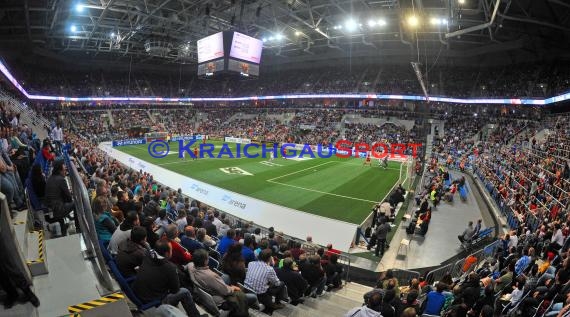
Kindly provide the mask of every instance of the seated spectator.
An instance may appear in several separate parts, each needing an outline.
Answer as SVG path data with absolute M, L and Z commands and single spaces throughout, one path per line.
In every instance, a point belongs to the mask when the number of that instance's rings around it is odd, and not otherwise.
M 197 241 L 195 235 L 195 231 L 194 227 L 190 226 L 186 226 L 184 229 L 184 234 L 181 238 L 180 244 L 189 252 L 193 254 L 195 250 L 200 249 L 207 249 L 202 243 Z
M 147 232 L 144 227 L 136 226 L 130 231 L 130 239 L 124 241 L 118 245 L 118 253 L 115 259 L 118 268 L 125 278 L 136 275 L 137 271 L 136 270 L 142 263 L 148 249 L 150 249 L 147 241 Z
M 436 286 L 436 290 L 428 293 L 425 300 L 426 301 L 425 308 L 423 314 L 435 315 L 439 316 L 443 307 L 445 303 L 445 295 L 444 297 L 443 292 L 448 286 L 440 282 Z
M 419 293 L 415 290 L 410 290 L 406 295 L 406 296 L 402 302 L 403 310 L 404 308 L 404 313 L 408 308 L 412 308 L 417 312 L 421 311 L 420 310 L 420 303 L 418 299 L 419 295 Z
M 203 228 L 199 228 L 196 233 L 196 237 L 197 241 L 203 244 L 208 247 L 212 248 L 216 246 L 216 241 L 215 241 L 208 235 L 207 234 L 205 229 Z
M 342 280 L 343 267 L 338 261 L 338 255 L 332 254 L 330 257 L 329 261 L 325 268 L 326 271 L 327 281 L 326 283 L 329 289 L 328 290 L 335 288 L 342 288 Z
M 377 286 L 377 288 L 388 289 L 390 284 L 393 284 L 396 292 L 396 296 L 400 297 L 400 292 L 399 283 L 397 279 L 394 276 L 393 270 L 390 269 L 385 272 L 384 278 L 380 280 Z
M 330 257 L 331 254 L 335 254 L 340 255 L 341 253 L 342 252 L 333 248 L 332 244 L 328 243 L 330 244 L 327 245 L 326 256 Z
M 127 192 L 119 191 L 117 193 L 117 198 L 118 200 L 116 204 L 118 208 L 122 211 L 122 213 L 126 215 L 129 211 L 134 210 L 135 210 L 134 202 L 129 200 L 129 197 Z
M 52 147 L 49 139 L 45 139 L 42 146 L 42 155 L 46 161 L 54 161 L 56 157 Z M 14 136 L 12 144 L 15 149 L 16 148 L 17 148 L 21 145 L 16 141 L 14 144 Z
M 513 278 L 515 263 L 511 262 L 508 266 L 507 272 L 498 278 L 494 280 L 494 289 L 495 293 L 499 293 L 500 292 L 507 286 L 512 282 Z
M 224 256 L 223 256 L 221 265 L 222 267 L 222 272 L 228 276 L 230 281 L 229 285 L 236 285 L 239 283 L 244 283 L 246 275 L 246 268 L 245 261 L 242 255 L 242 244 L 234 244 L 229 248 Z
M 300 255 L 305 253 L 305 249 L 304 251 L 301 247 L 301 243 L 297 242 L 294 242 L 294 247 L 290 248 L 292 249 L 290 250 L 292 255 L 295 260 L 298 260 Z
M 140 226 L 139 218 L 137 212 L 132 210 L 127 213 L 125 218 L 121 224 L 120 224 L 118 229 L 114 231 L 111 237 L 108 248 L 110 253 L 115 256 L 118 252 L 118 247 L 122 242 L 126 241 L 130 237 L 130 233 L 133 227 Z
M 313 243 L 312 236 L 307 236 L 306 238 L 306 242 L 302 245 L 302 249 L 306 251 L 316 251 L 319 247 L 317 244 Z
M 161 236 L 165 233 L 166 229 L 170 223 L 169 219 L 167 218 L 167 214 L 166 209 L 160 209 L 158 213 L 158 217 L 156 218 L 154 222 L 156 227 L 156 231 L 159 236 Z
M 159 239 L 158 235 L 154 232 L 155 227 L 154 226 L 154 221 L 152 217 L 145 217 L 141 223 L 141 226 L 145 228 L 147 233 L 147 241 L 151 249 L 152 248 L 153 248 L 155 244 Z
M 284 307 L 280 300 L 287 300 L 287 290 L 284 283 L 280 281 L 274 269 L 273 268 L 274 264 L 271 250 L 265 249 L 260 253 L 258 261 L 251 262 L 248 266 L 245 281 L 245 286 L 252 290 L 257 296 L 260 302 L 265 305 L 264 313 L 271 314 L 274 310 L 279 309 Z M 275 297 L 274 303 L 271 297 Z
M 350 310 L 344 317 L 379 317 L 384 316 L 380 314 L 379 307 L 382 307 L 383 296 L 381 292 L 374 292 L 367 301 L 365 306 L 357 307 Z
M 257 297 L 253 294 L 244 294 L 239 286 L 227 285 L 222 278 L 208 267 L 208 251 L 201 249 L 194 251 L 193 262 L 189 264 L 188 269 L 193 281 L 202 289 L 214 297 L 213 298 L 217 306 L 221 306 L 224 302 L 228 301 L 228 297 L 233 297 L 232 302 L 237 301 L 238 303 L 238 307 L 245 307 L 247 312 L 247 306 L 259 308 Z M 237 313 L 237 312 L 231 310 L 230 314 Z
M 40 164 L 34 164 L 31 169 L 31 171 L 30 178 L 33 190 L 37 198 L 42 202 L 44 202 L 45 198 L 46 186 L 46 179 Z
M 186 265 L 192 260 L 192 256 L 184 247 L 180 245 L 178 237 L 179 235 L 178 229 L 176 224 L 171 224 L 167 226 L 163 239 L 169 242 L 171 246 L 171 250 L 170 261 L 175 264 L 180 265 Z
M 253 235 L 255 239 L 255 243 L 258 244 L 259 244 L 262 238 L 261 233 L 261 229 L 259 228 L 255 228 L 254 231 Z
M 11 203 L 14 203 L 16 210 L 21 211 L 27 209 L 24 199 L 23 195 L 14 173 L 16 170 L 13 164 L 12 164 L 0 156 L 0 188 L 2 192 L 6 195 L 6 199 Z M 60 173 L 62 172 L 58 171 Z
M 111 206 L 108 198 L 103 196 L 98 196 L 93 202 L 93 213 L 97 234 L 99 239 L 106 245 L 110 242 L 112 236 L 117 227 L 118 222 L 113 218 L 110 212 Z
M 304 302 L 302 298 L 304 295 L 308 287 L 308 283 L 301 275 L 298 271 L 296 264 L 292 258 L 284 258 L 282 261 L 282 267 L 276 270 L 278 278 L 285 283 L 288 293 L 292 305 L 296 305 Z
M 300 270 L 303 277 L 309 284 L 312 296 L 314 297 L 324 295 L 326 280 L 325 273 L 321 265 L 320 258 L 318 255 L 311 256 L 300 264 Z
M 166 241 L 157 241 L 154 249 L 144 258 L 137 274 L 137 278 L 133 284 L 133 290 L 135 294 L 144 304 L 156 300 L 160 300 L 164 303 L 176 306 L 181 303 L 187 315 L 191 317 L 208 317 L 208 314 L 200 314 L 195 305 L 191 294 L 189 290 L 185 288 L 181 288 L 176 266 L 169 261 L 172 251 L 170 244 Z
M 255 254 L 253 250 L 254 246 L 254 237 L 250 235 L 249 235 L 244 238 L 244 240 L 242 248 L 242 255 L 245 261 L 246 266 L 251 262 L 256 260 Z
M 228 248 L 232 245 L 236 243 L 235 239 L 234 239 L 236 235 L 236 231 L 233 229 L 231 229 L 227 231 L 227 233 L 219 242 L 217 250 L 220 254 L 222 256 L 224 255 Z

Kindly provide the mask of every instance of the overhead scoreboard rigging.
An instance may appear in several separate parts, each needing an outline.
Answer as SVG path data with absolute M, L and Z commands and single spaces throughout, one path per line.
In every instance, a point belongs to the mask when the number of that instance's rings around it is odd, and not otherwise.
M 205 78 L 216 78 L 228 76 L 244 78 L 257 78 L 259 75 L 259 67 L 263 45 L 262 41 L 238 32 L 230 31 L 225 31 L 208 36 L 198 41 L 197 45 L 198 57 L 198 75 Z

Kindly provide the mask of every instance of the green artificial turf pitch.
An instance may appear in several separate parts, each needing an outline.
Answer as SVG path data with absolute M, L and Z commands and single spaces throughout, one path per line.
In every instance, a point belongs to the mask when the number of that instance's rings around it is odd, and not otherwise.
M 148 144 L 117 147 L 117 149 L 142 160 L 155 164 L 172 171 L 201 181 L 245 195 L 305 212 L 352 223 L 359 224 L 370 214 L 373 204 L 382 200 L 399 179 L 400 171 L 400 162 L 389 162 L 388 170 L 378 166 L 378 160 L 374 158 L 372 166 L 363 166 L 363 159 L 330 157 L 299 160 L 277 158 L 272 161 L 275 165 L 267 165 L 268 158 L 228 158 L 227 154 L 220 158 L 199 158 L 193 161 L 187 153 L 185 160 L 178 158 L 178 142 L 170 142 L 170 154 L 163 158 L 152 158 L 148 152 Z M 222 142 L 210 142 L 216 144 L 214 155 L 218 155 Z M 239 174 L 236 169 L 226 168 L 236 167 L 252 175 Z M 261 149 L 249 148 L 248 153 L 261 153 Z M 236 144 L 227 143 L 235 155 Z M 404 179 L 406 171 L 404 165 L 402 175 Z M 220 170 L 225 168 L 229 173 Z

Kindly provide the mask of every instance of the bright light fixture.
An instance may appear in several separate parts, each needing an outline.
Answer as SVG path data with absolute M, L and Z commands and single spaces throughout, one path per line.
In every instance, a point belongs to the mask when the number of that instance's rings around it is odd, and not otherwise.
M 274 37 L 272 36 L 270 36 L 268 40 L 270 41 L 274 40 Z
M 418 18 L 415 16 L 409 16 L 407 20 L 408 24 L 412 27 L 414 27 L 418 26 L 419 22 Z
M 385 26 L 387 23 L 385 20 L 381 19 L 377 21 L 377 25 L 381 26 Z
M 72 24 L 70 28 L 71 32 L 75 33 L 76 31 L 77 33 L 77 26 L 73 24 Z
M 465 4 L 465 0 L 458 0 L 458 3 L 461 5 Z
M 262 42 L 266 42 L 267 40 L 268 39 L 264 37 L 263 39 L 262 37 Z
M 85 8 L 83 4 L 77 4 L 75 7 L 76 11 L 80 13 L 84 11 L 84 7 Z
M 280 40 L 283 39 L 283 35 L 279 33 L 280 34 L 278 34 L 275 36 L 276 40 Z
M 440 19 L 433 17 L 430 20 L 430 22 L 432 25 L 436 25 L 440 24 Z
M 368 26 L 370 27 L 374 27 L 376 25 L 376 21 L 373 20 L 369 20 L 368 22 Z
M 346 27 L 348 31 L 355 31 L 358 26 L 358 24 L 352 19 L 350 19 L 345 22 L 345 27 Z
M 300 36 L 301 34 L 301 32 L 300 31 L 296 31 L 295 34 L 296 36 Z

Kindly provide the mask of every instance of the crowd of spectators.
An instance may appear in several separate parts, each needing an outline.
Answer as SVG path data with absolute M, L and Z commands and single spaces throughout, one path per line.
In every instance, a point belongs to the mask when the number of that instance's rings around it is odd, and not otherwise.
M 407 94 L 422 95 L 423 91 L 411 66 L 381 65 L 371 67 L 338 65 L 333 68 L 297 69 L 281 69 L 271 72 L 263 72 L 259 80 L 239 81 L 224 80 L 218 81 L 204 81 L 189 73 L 171 74 L 151 74 L 139 71 L 125 72 L 110 72 L 96 71 L 84 72 L 64 70 L 52 70 L 22 65 L 23 71 L 19 75 L 25 88 L 34 93 L 76 96 L 150 96 L 173 97 L 203 96 L 207 97 L 222 96 L 275 95 L 289 93 L 330 93 L 375 92 L 386 94 Z M 523 64 L 492 68 L 476 67 L 447 67 L 443 66 L 424 70 L 424 80 L 431 95 L 446 95 L 460 97 L 547 97 L 563 92 L 568 86 L 568 75 L 570 71 L 567 65 L 549 64 Z

